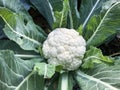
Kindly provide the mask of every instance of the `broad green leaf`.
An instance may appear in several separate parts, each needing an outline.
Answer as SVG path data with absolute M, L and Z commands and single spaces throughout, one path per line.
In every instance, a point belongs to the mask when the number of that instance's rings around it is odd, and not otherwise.
M 50 0 L 30 0 L 30 1 L 37 9 L 46 19 L 51 27 L 52 27 L 52 25 L 54 21 L 54 16 L 53 9 L 50 2 L 48 1 Z
M 73 82 L 72 77 L 69 72 L 65 72 L 61 73 L 61 74 L 59 78 L 58 89 L 59 90 L 72 90 L 73 86 Z
M 110 38 L 114 37 L 117 32 L 117 30 L 120 30 L 119 27 L 120 29 L 120 2 L 117 2 L 111 6 L 107 11 L 105 14 L 98 15 L 94 15 L 91 19 L 86 28 L 85 39 L 86 37 L 87 43 L 87 47 L 92 46 L 90 45 L 97 46 L 98 46 L 105 42 L 105 41 L 110 39 Z
M 106 12 L 111 6 L 117 2 L 120 2 L 120 0 L 109 0 L 107 1 L 103 4 L 101 12 Z M 117 34 L 120 33 L 120 29 L 115 29 L 117 30 Z
M 5 34 L 12 40 L 16 42 L 16 43 L 20 45 L 20 47 L 26 50 L 34 50 L 38 52 L 38 48 L 42 46 L 42 42 L 46 39 L 46 35 L 45 37 L 44 33 L 40 32 L 40 29 L 39 31 L 40 27 L 39 29 L 38 26 L 35 25 L 31 18 L 29 18 L 29 15 L 21 13 L 17 14 L 18 13 L 14 13 L 6 8 L 2 7 L 0 7 L 0 16 L 2 17 L 6 24 L 4 30 Z
M 54 11 L 55 18 L 55 22 L 53 24 L 53 30 L 54 28 L 67 27 L 67 23 L 68 13 L 70 9 L 69 2 L 69 0 L 64 0 L 63 3 L 63 7 L 62 11 Z
M 18 12 L 24 11 L 24 8 L 22 4 L 19 0 L 0 0 L 0 6 L 8 8 L 13 11 Z
M 81 88 L 81 90 L 120 90 L 120 64 L 119 62 L 119 64 L 116 64 L 112 66 L 108 66 L 104 64 L 96 64 L 94 68 L 92 69 L 87 70 L 86 73 L 86 74 L 80 71 L 77 71 L 75 77 L 78 83 Z M 120 62 L 120 59 L 119 61 Z
M 53 65 L 48 64 L 44 63 L 36 63 L 34 67 L 34 71 L 39 72 L 37 73 L 41 76 L 44 76 L 44 78 L 51 78 L 55 73 L 55 66 Z
M 27 51 L 20 48 L 19 45 L 14 42 L 10 40 L 0 40 L 0 50 L 10 50 L 14 51 L 16 57 L 17 56 L 21 58 L 27 59 L 32 58 L 37 58 L 41 56 L 37 53 L 33 51 Z
M 35 63 L 42 61 L 42 59 L 41 58 L 37 59 L 27 60 L 23 60 L 17 57 L 15 57 L 13 52 L 8 50 L 0 50 L 0 90 L 43 90 L 43 86 L 42 88 L 44 81 L 44 79 L 33 72 L 32 69 Z
M 80 11 L 80 18 L 82 19 L 80 19 L 82 26 L 83 24 L 83 30 L 85 28 L 88 22 L 92 15 L 99 14 L 102 7 L 102 4 L 106 1 L 108 0 L 81 0 Z
M 84 62 L 82 66 L 84 68 L 93 68 L 95 63 L 111 63 L 112 64 L 113 63 L 113 59 L 106 56 L 103 56 L 103 55 L 100 49 L 98 49 L 94 47 L 89 47 L 91 48 L 87 51 L 86 51 L 83 61 Z

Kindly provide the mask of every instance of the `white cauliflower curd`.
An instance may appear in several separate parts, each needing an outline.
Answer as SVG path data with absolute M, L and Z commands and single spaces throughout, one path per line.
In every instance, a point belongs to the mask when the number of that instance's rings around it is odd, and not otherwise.
M 43 49 L 42 47 L 43 53 L 46 59 L 48 59 L 48 63 L 51 64 L 58 65 L 62 65 L 63 67 L 63 69 L 67 70 L 71 71 L 69 70 L 74 70 L 78 68 L 80 67 L 78 66 L 80 66 L 82 62 L 82 58 L 84 57 L 84 54 L 86 50 L 86 42 L 82 36 L 80 36 L 78 32 L 73 29 L 60 28 L 56 28 L 58 29 L 53 30 L 48 36 L 46 40 L 43 44 Z

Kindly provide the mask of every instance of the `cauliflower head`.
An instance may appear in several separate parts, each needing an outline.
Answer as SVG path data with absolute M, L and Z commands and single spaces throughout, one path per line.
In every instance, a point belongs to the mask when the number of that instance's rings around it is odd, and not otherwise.
M 43 49 L 43 53 L 46 59 L 48 59 L 48 63 L 51 64 L 58 65 L 62 65 L 64 69 L 69 71 L 77 69 L 81 65 L 82 61 L 83 58 L 86 50 L 86 42 L 82 36 L 80 36 L 78 32 L 73 29 L 60 28 L 56 28 L 58 29 L 53 30 L 48 36 L 46 40 L 45 42 L 44 40 L 42 51 Z

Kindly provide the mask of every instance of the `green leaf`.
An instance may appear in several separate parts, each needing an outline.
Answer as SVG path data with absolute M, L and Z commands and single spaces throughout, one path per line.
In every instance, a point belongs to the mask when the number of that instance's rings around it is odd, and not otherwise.
M 45 78 L 50 78 L 54 75 L 55 71 L 55 66 L 53 65 L 48 64 L 44 63 L 36 63 L 34 67 L 34 71 L 39 72 L 37 73 L 41 76 L 42 74 L 44 77 Z
M 86 74 L 80 71 L 77 71 L 75 77 L 78 83 L 82 90 L 120 90 L 120 64 L 119 62 L 119 66 L 118 64 L 112 65 L 114 66 L 110 66 L 103 64 L 96 64 L 94 68 L 92 69 L 87 70 L 86 73 Z M 120 60 L 118 61 L 120 62 Z
M 105 14 L 102 14 L 98 16 L 98 15 L 93 16 L 87 26 L 86 29 L 85 37 L 87 41 L 87 47 L 91 46 L 91 45 L 95 46 L 99 46 L 100 45 L 106 41 L 112 39 L 110 38 L 114 37 L 117 32 L 118 29 L 119 31 L 120 25 L 119 27 L 120 23 L 120 2 L 117 2 L 111 6 L 107 11 Z
M 95 63 L 108 63 L 112 64 L 113 63 L 113 59 L 110 58 L 106 56 L 103 56 L 103 55 L 100 49 L 98 49 L 94 47 L 89 47 L 91 48 L 87 51 L 86 51 L 83 61 L 84 63 L 82 65 L 83 68 L 93 68 Z
M 53 8 L 53 11 L 61 11 L 63 7 L 63 1 L 65 0 L 49 0 L 49 1 L 51 4 Z
M 103 12 L 107 10 L 114 4 L 120 0 L 107 0 L 107 1 L 103 3 L 102 8 L 102 12 Z
M 60 11 L 54 11 L 55 18 L 55 22 L 53 24 L 53 29 L 56 28 L 63 27 L 67 27 L 67 18 L 70 7 L 69 4 L 69 0 L 64 0 L 63 3 L 63 7 L 62 11 L 58 12 Z
M 62 27 L 72 28 L 77 29 L 80 23 L 80 18 L 79 13 L 77 8 L 78 4 L 78 1 L 76 0 L 50 0 L 51 5 L 52 5 L 55 17 L 55 22 L 53 24 L 53 28 Z M 60 23 L 61 21 L 61 25 Z
M 25 10 L 21 2 L 19 1 L 21 0 L 0 0 L 0 6 L 8 8 L 13 11 L 18 12 L 24 11 Z
M 12 40 L 16 42 L 16 43 L 20 45 L 20 47 L 26 50 L 34 50 L 38 52 L 38 48 L 42 46 L 42 42 L 46 39 L 46 36 L 43 34 L 45 33 L 39 32 L 43 30 L 38 30 L 41 28 L 38 28 L 38 25 L 37 27 L 29 16 L 28 14 L 24 13 L 25 14 L 21 13 L 18 14 L 11 11 L 6 8 L 2 7 L 0 7 L 0 16 L 2 17 L 6 24 L 4 30 L 5 34 Z
M 56 65 L 56 70 L 57 72 L 61 72 L 63 68 L 63 66 L 62 65 L 58 65 L 57 67 Z
M 0 50 L 10 50 L 14 51 L 15 55 L 16 56 L 17 56 L 24 59 L 38 58 L 40 57 L 40 54 L 33 51 L 27 51 L 20 48 L 19 45 L 14 42 L 10 40 L 0 40 Z
M 79 35 L 82 35 L 83 31 L 83 27 L 84 26 L 80 25 L 77 30 L 79 33 Z
M 99 14 L 102 7 L 102 4 L 106 1 L 108 0 L 83 0 L 81 1 L 80 10 L 80 19 L 81 17 L 80 21 L 83 26 L 83 30 L 85 28 L 88 22 L 92 15 L 98 15 Z
M 38 58 L 40 59 L 23 60 L 17 57 L 15 57 L 13 52 L 8 50 L 0 50 L 0 74 L 1 72 L 0 77 L 0 89 L 3 90 L 43 90 L 43 87 L 39 85 L 41 84 L 42 86 L 44 83 L 44 79 L 36 74 L 32 70 L 33 67 L 36 62 L 39 62 L 43 59 Z
M 37 9 L 46 19 L 51 27 L 52 27 L 52 25 L 54 21 L 54 16 L 53 9 L 50 2 L 48 1 L 50 0 L 30 0 L 30 1 Z
M 116 60 L 115 63 L 116 65 L 120 65 L 120 55 L 113 58 Z

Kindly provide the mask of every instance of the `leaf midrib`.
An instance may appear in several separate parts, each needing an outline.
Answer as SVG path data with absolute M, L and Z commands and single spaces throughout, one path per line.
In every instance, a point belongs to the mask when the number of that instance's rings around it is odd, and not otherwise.
M 25 77 L 21 83 L 20 81 L 20 83 L 16 88 L 15 90 L 19 90 L 19 89 L 30 77 L 34 74 L 36 73 L 33 71 Z

